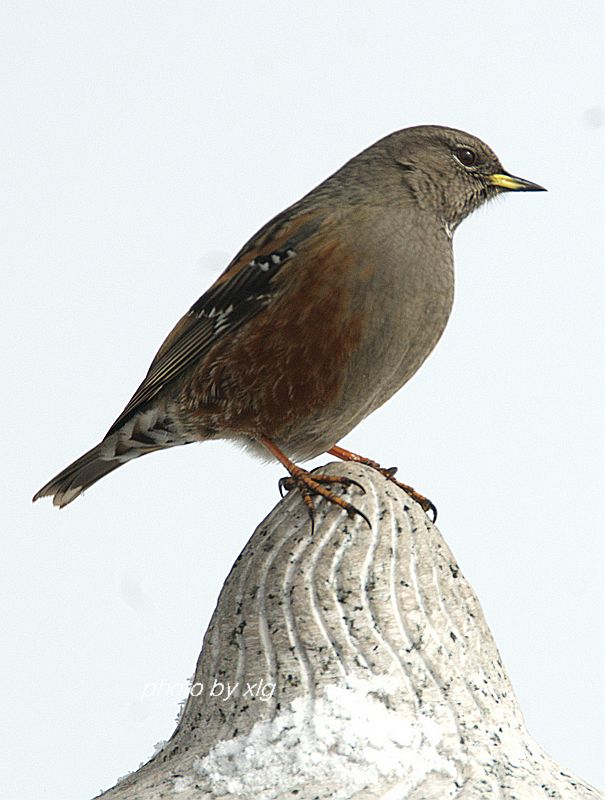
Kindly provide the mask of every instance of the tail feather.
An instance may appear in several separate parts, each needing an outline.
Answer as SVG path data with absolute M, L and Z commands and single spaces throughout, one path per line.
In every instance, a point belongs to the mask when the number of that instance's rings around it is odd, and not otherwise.
M 67 505 L 93 484 L 112 471 L 125 463 L 124 459 L 119 457 L 107 458 L 107 442 L 101 442 L 67 467 L 52 479 L 35 494 L 33 498 L 34 502 L 42 497 L 52 496 L 54 505 L 60 507 Z
M 117 430 L 107 435 L 103 441 L 76 460 L 51 480 L 34 495 L 33 501 L 45 496 L 53 496 L 53 505 L 62 507 L 70 503 L 84 491 L 106 475 L 128 461 L 154 451 L 178 445 L 186 444 L 195 440 L 176 428 L 174 422 L 166 411 L 160 407 L 150 409 L 134 416 Z

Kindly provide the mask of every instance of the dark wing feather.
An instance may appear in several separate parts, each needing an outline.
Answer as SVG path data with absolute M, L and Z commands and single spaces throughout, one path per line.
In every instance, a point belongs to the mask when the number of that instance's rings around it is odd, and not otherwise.
M 308 215 L 298 218 L 296 226 L 280 223 L 280 216 L 263 228 L 236 257 L 208 291 L 202 295 L 176 326 L 160 348 L 144 380 L 106 435 L 115 432 L 129 418 L 161 391 L 163 387 L 182 373 L 208 351 L 221 337 L 229 335 L 266 306 L 275 290 L 274 279 L 283 266 L 294 258 L 297 244 L 317 229 L 319 222 L 309 220 Z

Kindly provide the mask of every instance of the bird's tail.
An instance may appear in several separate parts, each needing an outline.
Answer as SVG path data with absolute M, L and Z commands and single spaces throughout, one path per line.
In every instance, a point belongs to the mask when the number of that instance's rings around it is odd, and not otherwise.
M 62 507 L 70 503 L 84 491 L 107 474 L 122 465 L 126 460 L 122 457 L 111 456 L 108 452 L 107 441 L 103 441 L 83 455 L 63 470 L 40 489 L 33 497 L 33 502 L 44 496 L 53 496 L 53 505 Z
M 70 503 L 84 491 L 106 475 L 128 461 L 156 450 L 191 442 L 195 440 L 176 430 L 172 419 L 160 409 L 151 409 L 134 416 L 123 424 L 118 430 L 110 432 L 103 441 L 76 460 L 51 480 L 34 495 L 33 501 L 45 496 L 53 496 L 53 505 L 62 507 Z

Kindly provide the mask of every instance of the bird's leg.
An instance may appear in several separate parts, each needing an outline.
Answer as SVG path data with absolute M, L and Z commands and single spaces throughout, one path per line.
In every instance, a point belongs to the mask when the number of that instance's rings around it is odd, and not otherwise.
M 432 521 L 435 522 L 437 517 L 437 510 L 435 505 L 426 497 L 415 490 L 414 488 L 396 480 L 394 476 L 397 470 L 397 467 L 384 468 L 377 462 L 363 456 L 359 455 L 339 446 L 336 445 L 326 452 L 345 461 L 350 461 L 363 464 L 375 469 L 406 492 L 413 500 L 417 502 L 426 513 L 432 514 Z
M 315 511 L 312 498 L 315 494 L 323 497 L 347 512 L 350 517 L 357 515 L 361 516 L 371 528 L 369 520 L 363 513 L 350 503 L 336 494 L 330 489 L 329 485 L 339 484 L 346 487 L 354 485 L 364 491 L 363 487 L 353 479 L 343 476 L 313 475 L 294 463 L 278 448 L 268 438 L 260 437 L 258 441 L 288 470 L 290 477 L 280 479 L 279 484 L 280 491 L 284 489 L 288 491 L 296 488 L 300 491 L 309 513 L 313 528 Z

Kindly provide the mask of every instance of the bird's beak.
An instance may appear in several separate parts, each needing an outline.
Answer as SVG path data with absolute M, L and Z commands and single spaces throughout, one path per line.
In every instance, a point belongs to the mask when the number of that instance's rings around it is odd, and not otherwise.
M 547 191 L 543 186 L 529 181 L 525 179 L 513 176 L 505 172 L 489 175 L 487 179 L 489 183 L 504 190 L 511 191 Z

